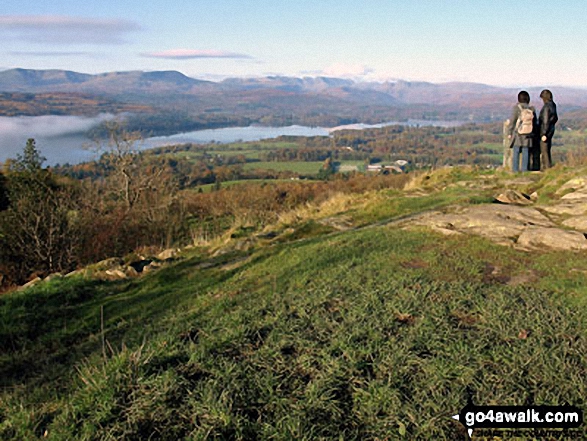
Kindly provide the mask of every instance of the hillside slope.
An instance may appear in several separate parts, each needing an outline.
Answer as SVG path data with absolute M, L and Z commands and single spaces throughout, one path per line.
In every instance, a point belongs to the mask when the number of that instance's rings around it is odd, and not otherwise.
M 453 215 L 459 211 L 493 207 L 492 196 L 506 188 L 538 192 L 540 206 L 568 206 L 569 194 L 580 192 L 582 172 L 558 167 L 546 173 L 513 177 L 504 173 L 461 168 L 449 169 L 418 177 L 405 191 L 385 190 L 358 196 L 335 197 L 321 205 L 302 208 L 261 232 L 247 232 L 185 252 L 181 258 L 158 271 L 138 278 L 107 282 L 81 276 L 44 282 L 27 291 L 0 296 L 0 379 L 0 438 L 5 439 L 298 439 L 302 440 L 467 439 L 462 426 L 450 418 L 465 405 L 468 390 L 478 405 L 573 404 L 585 410 L 587 393 L 586 325 L 587 261 L 582 251 L 550 250 L 543 245 L 523 250 L 468 231 L 413 222 L 427 213 Z M 557 229 L 569 213 L 554 221 Z M 577 437 L 587 435 L 582 427 Z

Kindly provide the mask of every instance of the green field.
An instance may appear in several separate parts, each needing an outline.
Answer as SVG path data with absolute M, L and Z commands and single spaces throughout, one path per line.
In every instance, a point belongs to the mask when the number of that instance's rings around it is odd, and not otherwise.
M 279 182 L 292 182 L 292 179 L 248 179 L 244 180 L 238 180 L 221 182 L 220 184 L 221 188 L 227 188 L 235 185 L 252 184 L 274 183 Z M 190 191 L 198 191 L 201 189 L 205 193 L 213 191 L 216 187 L 216 184 L 205 184 L 190 189 Z M 299 180 L 295 182 L 307 182 Z
M 292 161 L 290 162 L 251 162 L 244 165 L 244 170 L 273 170 L 278 172 L 289 171 L 303 175 L 316 175 L 324 163 L 321 161 L 314 162 Z

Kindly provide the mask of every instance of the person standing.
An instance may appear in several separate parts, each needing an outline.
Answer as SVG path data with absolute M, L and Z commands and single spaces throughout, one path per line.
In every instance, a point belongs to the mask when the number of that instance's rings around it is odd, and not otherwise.
M 541 92 L 540 97 L 543 101 L 543 106 L 540 112 L 539 120 L 539 124 L 541 167 L 542 170 L 552 167 L 552 159 L 551 154 L 552 140 L 555 130 L 555 125 L 558 120 L 556 105 L 553 100 L 553 96 L 551 90 L 546 89 Z
M 513 151 L 512 160 L 512 171 L 516 172 L 521 171 L 528 171 L 529 167 L 529 152 L 535 144 L 534 140 L 536 135 L 537 123 L 536 113 L 534 107 L 530 106 L 530 97 L 528 91 L 521 91 L 518 95 L 518 104 L 514 106 L 508 129 L 508 139 L 510 140 Z M 520 163 L 520 154 L 522 155 L 521 164 Z

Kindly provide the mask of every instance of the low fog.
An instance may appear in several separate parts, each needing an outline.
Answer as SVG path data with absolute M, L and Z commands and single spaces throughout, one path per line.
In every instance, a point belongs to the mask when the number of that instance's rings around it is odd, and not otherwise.
M 45 165 L 51 165 L 68 163 L 72 164 L 94 159 L 95 154 L 83 147 L 92 142 L 84 135 L 87 131 L 104 121 L 112 118 L 112 115 L 103 114 L 96 117 L 64 116 L 9 117 L 0 117 L 0 163 L 9 158 L 15 158 L 17 154 L 21 153 L 29 138 L 34 138 L 38 149 L 47 160 Z

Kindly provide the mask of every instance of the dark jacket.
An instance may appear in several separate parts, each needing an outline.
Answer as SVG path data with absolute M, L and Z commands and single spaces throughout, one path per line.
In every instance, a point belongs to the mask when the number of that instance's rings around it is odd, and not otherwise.
M 519 103 L 514 106 L 508 129 L 508 134 L 511 135 L 511 142 L 510 147 L 515 146 L 532 148 L 534 145 L 534 140 L 537 133 L 538 123 L 534 108 L 528 104 L 523 103 Z M 533 125 L 533 133 L 526 135 L 522 135 L 517 132 L 518 124 L 518 120 L 520 117 L 521 112 L 520 108 L 524 109 L 529 107 L 534 112 Z
M 545 136 L 549 139 L 553 137 L 555 130 L 555 125 L 558 120 L 556 105 L 553 101 L 546 101 L 540 112 L 539 121 L 539 129 L 540 137 Z

